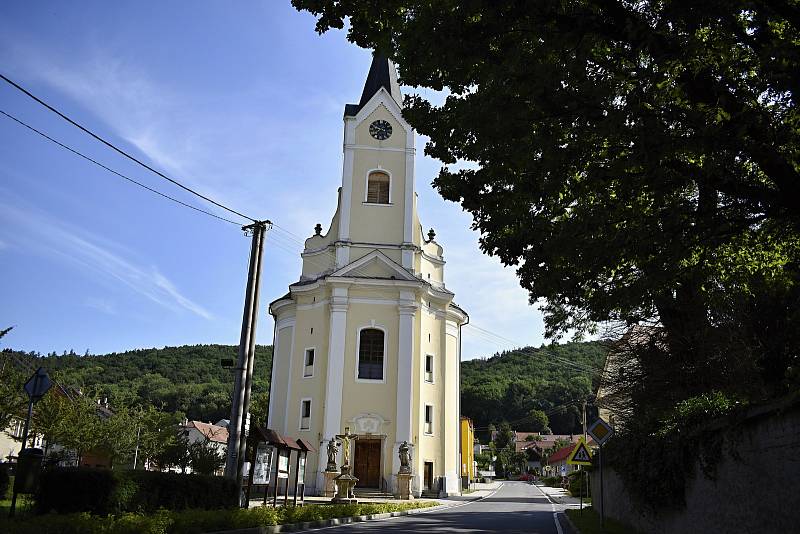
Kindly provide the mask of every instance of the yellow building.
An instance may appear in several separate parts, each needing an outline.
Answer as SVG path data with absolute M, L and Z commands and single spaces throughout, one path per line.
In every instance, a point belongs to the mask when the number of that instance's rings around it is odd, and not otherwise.
M 466 486 L 475 480 L 474 451 L 474 445 L 475 441 L 474 432 L 474 425 L 471 419 L 462 415 L 460 420 L 461 430 L 461 476 Z
M 275 320 L 274 353 L 268 421 L 269 428 L 319 444 L 319 453 L 311 453 L 305 476 L 308 492 L 321 492 L 329 440 L 348 429 L 359 438 L 352 443 L 351 462 L 360 487 L 396 492 L 399 466 L 398 446 L 406 440 L 412 451 L 412 489 L 416 496 L 423 492 L 459 493 L 459 384 L 460 328 L 467 320 L 467 314 L 453 303 L 454 294 L 445 287 L 443 250 L 432 231 L 426 236 L 418 218 L 414 178 L 415 132 L 402 117 L 400 93 L 395 68 L 386 58 L 374 57 L 359 104 L 345 105 L 343 170 L 337 209 L 326 233 L 318 226 L 315 234 L 305 241 L 301 279 L 289 287 L 289 292 L 269 305 Z

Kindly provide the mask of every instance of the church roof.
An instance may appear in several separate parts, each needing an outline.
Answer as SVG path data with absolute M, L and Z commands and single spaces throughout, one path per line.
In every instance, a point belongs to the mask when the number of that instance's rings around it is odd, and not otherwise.
M 371 65 L 362 93 L 359 104 L 346 104 L 344 116 L 355 116 L 368 101 L 382 88 L 383 88 L 391 95 L 398 105 L 402 105 L 402 97 L 397 79 L 397 73 L 394 64 L 387 58 L 377 53 L 374 53 Z

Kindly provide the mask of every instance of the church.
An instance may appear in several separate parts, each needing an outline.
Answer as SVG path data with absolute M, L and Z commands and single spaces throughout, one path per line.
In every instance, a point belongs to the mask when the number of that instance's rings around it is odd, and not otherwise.
M 451 495 L 460 493 L 460 426 L 459 373 L 461 327 L 468 321 L 468 314 L 454 303 L 454 294 L 445 286 L 443 248 L 436 242 L 433 230 L 426 233 L 420 223 L 414 181 L 415 132 L 401 115 L 402 99 L 394 66 L 388 59 L 374 55 L 359 104 L 345 104 L 342 184 L 338 190 L 338 206 L 326 233 L 320 224 L 305 242 L 300 280 L 290 286 L 288 293 L 269 304 L 275 326 L 268 427 L 286 435 L 300 437 L 320 446 L 309 458 L 305 474 L 306 493 L 313 494 L 323 491 L 327 444 L 338 435 L 352 433 L 350 456 L 353 475 L 359 479 L 356 487 L 397 494 L 400 444 L 407 441 L 411 450 L 411 488 L 414 495 L 431 494 Z

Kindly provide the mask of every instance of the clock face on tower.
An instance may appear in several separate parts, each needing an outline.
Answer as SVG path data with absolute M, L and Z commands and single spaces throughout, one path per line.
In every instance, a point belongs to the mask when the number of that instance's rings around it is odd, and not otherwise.
M 374 138 L 381 141 L 388 139 L 392 133 L 392 127 L 387 121 L 383 120 L 376 120 L 371 123 L 369 129 L 370 135 Z

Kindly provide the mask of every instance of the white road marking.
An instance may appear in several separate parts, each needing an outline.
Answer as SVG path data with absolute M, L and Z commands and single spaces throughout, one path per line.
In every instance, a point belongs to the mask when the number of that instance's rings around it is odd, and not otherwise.
M 561 526 L 558 520 L 558 514 L 554 511 L 553 516 L 553 517 L 558 534 L 563 534 L 563 531 Z

